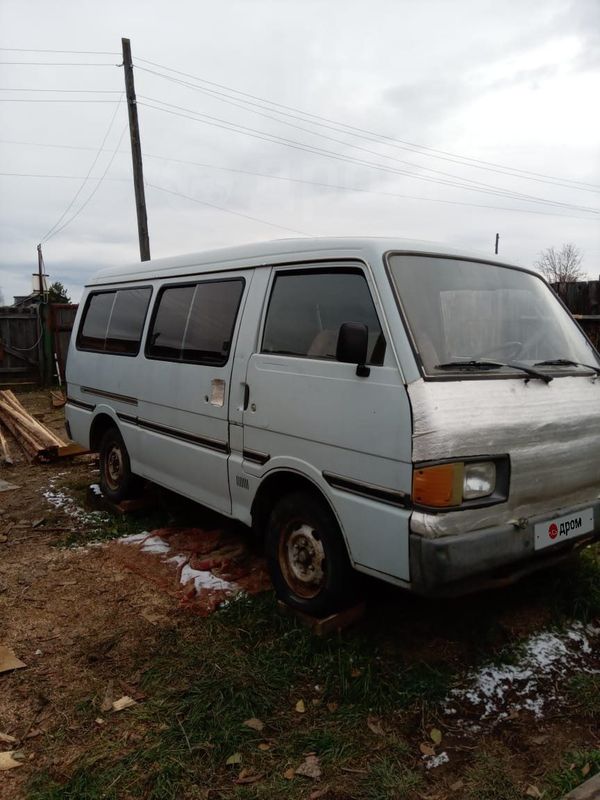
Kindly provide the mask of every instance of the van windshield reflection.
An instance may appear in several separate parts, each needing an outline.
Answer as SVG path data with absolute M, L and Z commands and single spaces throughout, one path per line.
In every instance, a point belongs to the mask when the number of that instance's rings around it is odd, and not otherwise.
M 529 371 L 533 378 L 551 373 L 557 377 L 567 374 L 586 375 L 582 365 L 597 365 L 590 368 L 600 370 L 600 363 L 591 345 L 552 291 L 542 279 L 526 271 L 482 262 L 425 255 L 392 254 L 387 258 L 391 276 L 425 373 L 428 377 L 453 376 L 466 377 L 476 373 L 493 377 L 501 370 L 503 374 Z

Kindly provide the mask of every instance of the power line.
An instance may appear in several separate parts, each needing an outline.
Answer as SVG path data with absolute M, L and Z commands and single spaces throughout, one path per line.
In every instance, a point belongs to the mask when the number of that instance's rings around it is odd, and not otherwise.
M 310 149 L 309 151 L 348 162 L 405 175 L 418 179 L 456 187 L 469 189 L 511 198 L 524 200 L 528 202 L 533 201 L 563 207 L 575 208 L 579 210 L 591 210 L 587 207 L 577 206 L 547 199 L 511 190 L 507 190 L 487 184 L 466 180 L 475 185 L 471 186 L 464 183 L 457 183 L 455 177 L 440 173 L 451 180 L 433 178 L 404 170 L 386 168 L 385 166 L 321 148 L 307 143 L 288 139 L 226 120 L 152 98 L 143 98 L 161 105 L 187 112 L 201 118 L 197 120 L 203 122 L 208 119 L 218 123 L 222 123 L 237 132 L 249 132 L 257 138 L 269 137 L 264 140 L 271 141 L 288 146 L 293 146 L 297 149 Z M 167 109 L 153 107 L 157 110 L 167 111 Z M 216 128 L 224 126 L 217 123 Z
M 0 172 L 0 176 L 7 177 L 21 177 L 30 178 L 53 179 L 83 180 L 86 176 L 81 176 L 58 174 L 21 173 L 13 172 Z M 107 178 L 108 180 L 129 182 L 129 178 L 118 178 L 115 177 L 111 178 Z M 90 178 L 91 181 L 96 181 L 100 178 Z
M 97 148 L 89 146 L 83 146 L 59 144 L 32 142 L 27 142 L 20 140 L 8 140 L 0 139 L 0 143 L 5 144 L 10 144 L 30 146 L 64 149 L 88 151 L 96 151 Z
M 84 179 L 71 201 L 63 213 L 56 222 L 45 235 L 40 239 L 40 244 L 46 241 L 61 230 L 63 226 L 59 227 L 83 190 L 91 173 L 99 158 L 110 133 L 115 122 L 120 105 L 121 97 L 118 102 L 100 146 Z
M 96 185 L 88 197 L 80 207 L 61 227 L 54 231 L 53 236 L 59 233 L 79 216 L 95 195 L 103 182 L 112 164 L 120 146 L 128 126 L 126 124 L 123 128 L 115 149 L 104 171 L 98 180 Z
M 531 209 L 472 203 L 467 201 L 462 201 L 418 196 L 353 186 L 339 185 L 288 176 L 253 171 L 143 152 L 144 157 L 148 158 L 245 175 L 267 179 L 289 182 L 342 191 L 370 194 L 374 195 L 468 207 L 505 211 L 513 213 L 523 213 L 586 220 L 590 220 L 590 217 Z M 0 144 L 10 144 L 82 151 L 95 151 L 94 147 L 71 145 L 19 141 L 0 139 Z M 80 180 L 79 176 L 26 174 L 20 173 L 0 173 L 2 175 L 20 177 L 76 178 Z M 110 178 L 109 180 L 121 181 L 128 179 Z M 123 155 L 128 155 L 127 151 L 118 151 Z
M 20 61 L 16 62 L 6 61 L 1 61 L 0 66 L 9 65 L 14 65 L 57 66 L 109 66 L 113 67 L 119 65 L 103 62 L 30 62 Z
M 467 178 L 451 173 L 446 172 L 428 167 L 408 161 L 355 144 L 327 135 L 273 116 L 270 114 L 259 111 L 253 109 L 249 109 L 237 102 L 219 97 L 218 99 L 229 104 L 271 120 L 280 123 L 309 134 L 346 147 L 354 148 L 373 156 L 390 160 L 411 168 L 418 169 L 453 180 L 457 180 L 486 188 L 506 191 L 500 187 Z M 160 102 L 165 105 L 172 105 L 161 101 L 153 100 L 153 102 Z M 559 185 L 549 181 L 543 181 L 555 185 Z M 176 79 L 175 79 L 177 83 L 184 83 Z M 594 191 L 589 188 L 584 191 Z
M 379 141 L 383 140 L 391 146 L 401 149 L 405 149 L 435 158 L 452 161 L 458 158 L 458 163 L 469 162 L 467 165 L 482 169 L 492 167 L 526 176 L 532 176 L 599 188 L 600 186 L 584 182 L 561 178 L 556 176 L 525 170 L 495 162 L 469 157 L 411 142 L 396 137 L 392 137 L 309 112 L 246 92 L 241 91 L 232 87 L 162 65 L 150 60 L 138 57 L 136 60 L 194 80 L 248 98 L 296 113 L 315 120 L 315 125 L 324 122 L 344 128 L 349 133 L 360 138 L 375 137 Z
M 76 89 L 60 89 L 38 88 L 15 88 L 12 87 L 8 88 L 0 88 L 0 91 L 13 92 L 37 92 L 60 93 L 81 93 L 122 94 L 121 90 L 106 90 Z
M 120 53 L 113 51 L 98 51 L 76 50 L 66 50 L 44 49 L 22 48 L 16 48 L 0 47 L 0 51 L 19 52 L 45 53 L 66 54 L 104 55 L 120 55 Z
M 185 194 L 156 185 L 146 181 L 146 185 L 150 188 L 183 198 L 202 205 L 214 208 L 223 212 L 245 218 L 252 221 L 278 228 L 285 231 L 305 236 L 309 235 L 302 231 L 297 230 L 256 217 L 229 209 L 207 201 L 198 199 Z
M 423 165 L 412 162 L 407 162 L 384 153 L 371 150 L 344 140 L 337 139 L 273 116 L 263 112 L 267 111 L 341 133 L 345 135 L 355 135 L 337 125 L 331 125 L 312 121 L 296 114 L 292 114 L 267 107 L 261 104 L 239 98 L 232 99 L 230 95 L 169 76 L 159 72 L 142 67 L 137 68 L 177 84 L 209 96 L 227 104 L 316 136 L 384 158 L 396 161 L 415 168 L 457 179 L 485 186 L 489 185 L 460 176 L 433 169 Z M 501 169 L 486 167 L 485 169 L 494 173 L 531 180 L 545 184 L 596 193 L 600 190 L 600 186 L 596 188 L 590 188 L 594 185 L 579 186 L 579 182 L 558 179 L 538 177 L 529 177 Z M 361 136 L 360 138 L 379 144 L 390 146 L 379 138 Z M 443 159 L 464 166 L 476 166 L 453 158 Z M 419 155 L 425 155 L 411 148 L 402 148 Z
M 0 102 L 27 103 L 84 103 L 93 104 L 114 103 L 118 103 L 118 100 L 108 100 L 76 99 L 47 99 L 31 98 L 27 99 L 17 98 L 0 98 Z
M 258 172 L 163 156 L 147 153 L 143 153 L 146 158 L 161 160 L 250 176 L 295 183 L 335 190 L 413 200 L 504 211 L 515 213 L 528 213 L 540 215 L 586 220 L 591 220 L 588 217 L 541 211 L 532 209 L 513 208 L 482 204 L 471 203 L 464 201 L 450 200 L 438 198 L 432 198 L 365 188 L 335 184 L 292 177 Z
M 164 102 L 148 98 L 155 102 L 159 102 L 163 106 L 180 109 L 189 113 L 183 113 L 142 102 L 138 104 L 160 111 L 185 118 L 273 143 L 348 163 L 369 167 L 380 171 L 403 175 L 424 181 L 436 183 L 502 197 L 592 213 L 599 214 L 600 210 L 594 208 L 540 198 L 534 196 L 508 190 L 503 190 L 482 188 L 443 179 L 420 175 L 403 170 L 344 155 L 322 148 L 282 137 L 212 116 Z

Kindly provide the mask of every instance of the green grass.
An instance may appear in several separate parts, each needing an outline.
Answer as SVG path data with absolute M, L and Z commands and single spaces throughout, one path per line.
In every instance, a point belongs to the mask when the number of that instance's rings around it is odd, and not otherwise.
M 476 754 L 472 764 L 466 771 L 465 780 L 466 791 L 465 800 L 520 800 L 524 795 L 510 774 L 510 754 L 502 749 L 497 751 L 484 751 Z
M 592 720 L 600 720 L 600 675 L 593 674 L 582 673 L 573 677 L 570 681 L 567 687 L 568 695 L 573 705 L 581 715 Z
M 401 730 L 401 712 L 435 704 L 448 690 L 452 673 L 447 665 L 407 665 L 402 658 L 402 645 L 391 632 L 378 627 L 336 638 L 321 639 L 277 611 L 272 595 L 239 599 L 208 619 L 192 619 L 180 631 L 165 632 L 141 684 L 149 699 L 130 711 L 130 720 L 145 730 L 145 739 L 131 748 L 106 740 L 87 755 L 64 785 L 50 774 L 38 779 L 29 787 L 31 800 L 49 800 L 124 796 L 168 800 L 190 796 L 190 786 L 220 786 L 224 797 L 305 797 L 310 780 L 300 777 L 288 781 L 282 776 L 286 769 L 299 766 L 309 751 L 318 754 L 325 779 L 338 778 L 357 785 L 353 791 L 356 798 L 407 797 L 423 780 L 413 767 Z M 242 767 L 266 776 L 255 786 L 239 787 L 232 782 Z M 375 713 L 386 719 L 386 736 L 377 736 L 367 728 L 367 717 Z M 266 724 L 260 733 L 242 725 L 249 717 L 257 717 Z M 354 768 L 358 764 L 369 779 L 348 778 L 342 767 Z M 242 763 L 228 768 L 226 759 L 240 752 Z M 302 698 L 306 713 L 297 713 L 294 706 Z M 373 746 L 379 748 L 376 760 L 369 759 Z M 269 750 L 258 748 L 260 742 L 269 742 Z
M 563 796 L 600 771 L 600 749 L 596 748 L 588 750 L 583 750 L 567 753 L 563 759 L 560 768 L 546 776 L 544 787 L 546 791 L 545 800 L 561 800 Z
M 506 663 L 518 657 L 520 645 L 498 621 L 509 604 L 518 609 L 534 604 L 551 611 L 545 620 L 560 626 L 575 618 L 587 622 L 600 614 L 600 567 L 597 546 L 568 567 L 541 574 L 507 592 L 481 596 L 477 601 L 423 601 L 395 596 L 372 610 L 368 623 L 337 637 L 318 638 L 292 618 L 279 613 L 271 594 L 234 600 L 210 618 L 181 617 L 176 628 L 163 631 L 150 654 L 140 645 L 140 660 L 145 668 L 141 685 L 148 699 L 120 715 L 110 716 L 100 732 L 93 727 L 101 697 L 88 696 L 74 709 L 87 739 L 84 755 L 66 773 L 50 771 L 36 776 L 29 785 L 29 800 L 171 800 L 205 798 L 209 786 L 221 800 L 304 800 L 316 786 L 328 785 L 353 800 L 407 800 L 428 793 L 438 776 L 424 772 L 417 743 L 422 722 L 426 730 L 457 675 L 489 657 Z M 464 773 L 464 800 L 515 800 L 523 795 L 512 775 L 509 751 L 478 753 Z M 164 506 L 145 516 L 109 518 L 98 531 L 85 531 L 59 543 L 68 545 L 118 537 L 153 528 L 197 523 L 197 506 L 182 504 L 174 515 Z M 538 782 L 553 800 L 581 782 L 587 763 L 591 774 L 600 768 L 600 752 L 588 751 L 569 755 L 560 769 Z M 572 698 L 593 721 L 598 718 L 598 676 L 581 675 L 568 687 Z M 319 784 L 299 776 L 289 779 L 283 773 L 298 766 L 310 751 L 318 755 L 324 776 Z M 257 784 L 242 786 L 233 782 L 242 768 L 264 776 Z M 60 728 L 46 737 L 50 750 L 73 735 Z M 382 718 L 385 736 L 375 735 L 366 725 L 370 714 Z M 258 717 L 266 726 L 260 733 L 242 725 L 249 717 Z M 68 488 L 69 494 L 83 501 L 87 480 Z M 241 763 L 228 767 L 225 760 L 234 753 L 241 754 Z M 305 703 L 305 714 L 294 711 L 298 699 Z M 427 649 L 428 641 L 439 642 L 439 649 Z M 425 657 L 414 656 L 424 646 Z
M 558 621 L 569 619 L 577 619 L 587 623 L 600 616 L 600 544 L 597 543 L 585 549 L 577 559 L 560 570 L 550 572 L 546 578 L 546 587 L 553 604 L 552 608 L 554 616 Z
M 73 547 L 84 546 L 91 543 L 108 541 L 144 531 L 166 526 L 165 516 L 159 512 L 135 516 L 127 516 L 113 515 L 104 511 L 104 516 L 101 520 L 91 514 L 78 523 L 78 530 L 68 533 L 57 542 L 58 547 Z
M 57 541 L 57 546 L 62 547 L 82 546 L 94 542 L 108 541 L 144 531 L 169 526 L 193 526 L 197 524 L 198 507 L 181 499 L 175 504 L 162 504 L 148 511 L 123 515 L 115 514 L 103 510 L 99 511 L 92 510 L 88 504 L 87 497 L 88 488 L 91 482 L 90 475 L 55 485 L 54 489 L 72 498 L 77 507 L 82 510 L 81 515 L 76 524 L 77 530 L 68 533 Z
M 424 780 L 421 774 L 403 764 L 398 758 L 386 756 L 376 760 L 368 770 L 368 774 L 363 782 L 362 795 L 366 800 L 408 800 L 417 796 L 417 792 L 424 787 Z

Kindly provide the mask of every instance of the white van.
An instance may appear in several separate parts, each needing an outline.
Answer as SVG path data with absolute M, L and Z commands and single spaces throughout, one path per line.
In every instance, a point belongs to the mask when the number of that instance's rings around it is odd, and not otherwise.
M 540 275 L 517 266 L 427 243 L 400 240 L 350 239 L 282 240 L 146 262 L 99 272 L 84 290 L 68 358 L 67 426 L 73 439 L 100 453 L 102 490 L 115 501 L 131 492 L 137 479 L 148 479 L 263 532 L 273 581 L 280 599 L 318 616 L 352 601 L 357 570 L 423 594 L 452 594 L 505 581 L 555 562 L 600 535 L 600 357 Z

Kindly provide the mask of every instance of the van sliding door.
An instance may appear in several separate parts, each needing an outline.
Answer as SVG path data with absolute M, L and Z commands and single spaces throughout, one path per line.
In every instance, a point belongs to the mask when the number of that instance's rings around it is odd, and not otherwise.
M 225 513 L 232 511 L 227 471 L 229 453 L 228 412 L 232 357 L 242 307 L 251 277 L 251 270 L 206 275 L 198 279 L 164 283 L 159 290 L 148 332 L 138 422 L 142 444 L 143 471 L 147 477 L 195 500 Z

